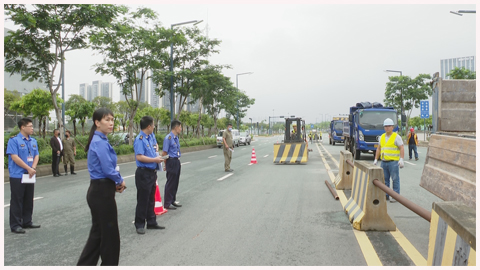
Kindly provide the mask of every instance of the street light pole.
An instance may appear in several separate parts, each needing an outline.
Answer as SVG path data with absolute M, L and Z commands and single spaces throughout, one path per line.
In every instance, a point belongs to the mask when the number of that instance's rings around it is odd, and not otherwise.
M 75 48 L 70 48 L 72 49 L 67 49 L 62 51 L 61 58 L 61 64 L 62 82 L 62 100 L 63 98 L 62 107 L 62 118 L 63 132 L 60 132 L 60 135 L 62 139 L 63 139 L 65 131 L 65 79 L 64 60 L 64 53 L 67 51 L 71 51 L 77 49 Z
M 404 89 L 400 88 L 401 92 L 401 113 L 400 124 L 401 122 L 400 129 L 400 135 L 403 136 L 403 119 L 402 119 L 404 114 L 403 97 L 403 90 Z M 385 72 L 395 72 L 400 73 L 400 77 L 402 77 L 402 71 L 390 70 L 385 70 Z
M 253 72 L 244 72 L 246 73 L 242 73 L 236 74 L 236 87 L 239 92 L 238 85 L 238 76 L 241 75 L 245 75 L 249 74 L 247 75 L 253 74 Z M 239 131 L 239 101 L 237 98 L 237 128 Z
M 250 133 L 253 133 L 252 124 L 253 124 L 252 119 L 253 118 L 249 118 L 250 121 L 251 119 Z
M 171 43 L 170 64 L 170 70 L 171 74 L 170 79 L 170 105 L 171 117 L 171 121 L 175 120 L 174 119 L 174 102 L 175 100 L 173 86 L 173 42 Z M 187 24 L 194 23 L 194 25 L 201 23 L 203 20 L 198 21 L 196 20 L 192 20 L 194 21 L 180 22 L 182 23 L 171 24 L 171 30 L 173 30 L 173 27 L 176 26 Z

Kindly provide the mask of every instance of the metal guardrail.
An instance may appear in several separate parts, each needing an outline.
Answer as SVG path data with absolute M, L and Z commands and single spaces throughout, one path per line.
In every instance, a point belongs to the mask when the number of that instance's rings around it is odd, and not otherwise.
M 377 179 L 373 179 L 373 184 L 379 188 L 397 201 L 406 207 L 410 210 L 417 214 L 429 222 L 431 222 L 431 213 L 425 209 L 412 202 L 394 191 L 394 190 L 388 187 L 383 183 Z M 350 166 L 355 167 L 355 164 L 350 161 L 351 160 L 346 160 L 346 161 Z

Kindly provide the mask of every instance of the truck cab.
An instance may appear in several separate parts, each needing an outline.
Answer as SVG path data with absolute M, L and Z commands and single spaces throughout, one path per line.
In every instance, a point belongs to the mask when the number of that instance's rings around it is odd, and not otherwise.
M 342 143 L 344 143 L 345 138 L 343 132 L 343 122 L 347 121 L 349 117 L 333 117 L 332 121 L 330 122 L 329 139 L 329 144 L 333 145 L 337 142 Z

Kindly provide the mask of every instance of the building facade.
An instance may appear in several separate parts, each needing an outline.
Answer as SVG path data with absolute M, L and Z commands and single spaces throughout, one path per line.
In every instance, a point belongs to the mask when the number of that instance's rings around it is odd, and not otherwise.
M 456 58 L 444 59 L 440 60 L 440 77 L 443 79 L 451 79 L 445 74 L 447 74 L 452 70 L 457 67 L 461 68 L 463 67 L 474 72 L 476 71 L 475 64 L 475 56 L 469 56 L 465 57 L 460 57 Z

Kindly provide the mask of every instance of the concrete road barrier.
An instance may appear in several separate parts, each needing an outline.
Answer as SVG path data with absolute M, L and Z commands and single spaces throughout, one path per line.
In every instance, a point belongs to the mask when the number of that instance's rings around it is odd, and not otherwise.
M 351 151 L 341 150 L 340 153 L 339 172 L 334 181 L 336 190 L 352 190 L 353 167 L 345 161 L 349 160 L 353 163 L 353 157 Z
M 273 162 L 276 164 L 289 164 L 308 163 L 308 149 L 306 143 L 274 143 L 274 153 Z
M 439 202 L 433 204 L 432 215 L 430 227 L 427 265 L 432 266 L 476 266 L 476 211 L 460 202 Z
M 373 180 L 377 179 L 383 183 L 385 182 L 384 178 L 383 169 L 366 161 L 356 161 L 353 176 L 351 197 L 344 207 L 345 212 L 346 212 L 353 227 L 358 230 L 365 231 L 392 231 L 396 230 L 396 226 L 387 213 L 386 198 L 386 193 L 373 184 Z

